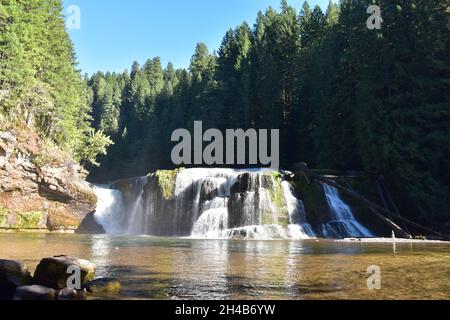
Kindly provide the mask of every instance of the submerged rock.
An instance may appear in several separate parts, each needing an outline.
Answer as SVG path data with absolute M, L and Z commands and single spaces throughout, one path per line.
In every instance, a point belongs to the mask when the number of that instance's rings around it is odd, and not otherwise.
M 120 291 L 121 287 L 119 280 L 112 278 L 100 278 L 89 282 L 85 285 L 86 289 L 89 293 L 97 294 L 102 293 L 117 293 Z
M 14 300 L 54 300 L 56 296 L 56 291 L 50 288 L 44 286 L 38 285 L 33 285 L 31 286 L 22 286 L 17 288 L 14 295 Z
M 86 260 L 68 256 L 56 256 L 42 259 L 37 268 L 34 275 L 34 283 L 56 289 L 63 289 L 67 287 L 67 280 L 71 275 L 68 271 L 68 267 L 75 266 L 80 267 L 81 285 L 95 278 L 95 273 L 96 265 Z
M 27 266 L 21 262 L 9 260 L 0 260 L 0 300 L 8 300 L 12 299 L 16 288 L 21 286 L 25 286 L 31 283 L 32 278 Z
M 58 291 L 58 293 L 56 299 L 59 300 L 85 300 L 86 298 L 86 291 L 85 289 L 81 290 L 72 289 L 68 288 L 64 288 L 64 289 Z

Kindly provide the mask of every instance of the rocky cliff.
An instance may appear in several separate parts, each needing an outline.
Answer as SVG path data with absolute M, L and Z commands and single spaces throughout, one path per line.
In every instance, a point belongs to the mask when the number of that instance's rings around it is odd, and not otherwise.
M 84 179 L 87 173 L 67 155 L 49 143 L 45 143 L 37 134 L 23 128 L 19 129 L 0 130 L 0 230 L 37 230 L 64 231 L 75 230 L 87 214 L 95 210 L 96 197 L 88 183 Z

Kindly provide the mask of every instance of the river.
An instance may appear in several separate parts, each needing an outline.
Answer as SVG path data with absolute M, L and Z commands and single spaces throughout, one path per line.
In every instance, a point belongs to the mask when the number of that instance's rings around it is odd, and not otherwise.
M 120 279 L 123 288 L 119 295 L 99 298 L 126 299 L 450 299 L 450 243 L 405 243 L 401 244 L 383 243 L 351 243 L 329 240 L 265 241 L 215 240 L 199 240 L 184 238 L 160 238 L 145 236 L 84 235 L 68 234 L 22 233 L 0 233 L 0 258 L 20 260 L 28 264 L 32 272 L 42 257 L 64 254 L 90 260 L 98 265 L 97 275 L 101 277 L 114 277 Z M 373 264 L 381 268 L 381 290 L 369 290 L 367 286 L 367 268 Z

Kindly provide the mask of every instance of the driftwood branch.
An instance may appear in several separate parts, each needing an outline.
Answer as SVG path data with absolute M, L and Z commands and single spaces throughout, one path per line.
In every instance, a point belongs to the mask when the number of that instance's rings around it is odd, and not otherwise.
M 396 218 L 417 228 L 424 230 L 433 234 L 438 235 L 443 237 L 443 235 L 429 228 L 423 226 L 399 215 L 394 213 L 383 207 L 363 197 L 351 189 L 343 186 L 328 178 L 315 173 L 309 169 L 306 164 L 302 163 L 295 166 L 295 172 L 293 176 L 300 174 L 306 177 L 308 181 L 312 181 L 316 180 L 336 188 L 342 192 L 358 200 L 363 203 L 379 218 L 395 230 L 404 237 L 409 238 L 413 238 L 410 234 L 404 230 L 393 221 L 389 218 Z

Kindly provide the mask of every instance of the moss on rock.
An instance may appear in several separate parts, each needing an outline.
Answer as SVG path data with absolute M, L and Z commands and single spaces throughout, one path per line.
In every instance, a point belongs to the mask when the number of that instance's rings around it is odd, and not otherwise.
M 11 212 L 5 208 L 0 208 L 0 228 L 11 229 L 25 229 L 23 230 L 32 229 L 40 229 L 45 228 L 45 225 L 43 226 L 45 219 L 45 213 L 40 211 L 18 212 Z M 12 217 L 10 220 L 10 216 Z
M 155 173 L 162 195 L 163 196 L 165 200 L 169 200 L 173 199 L 174 195 L 176 181 L 177 175 L 184 169 L 180 168 L 179 169 L 171 170 L 162 170 L 158 171 Z
M 5 208 L 0 208 L 0 228 L 2 228 L 6 227 L 7 223 L 8 216 L 9 214 L 9 210 Z
M 269 191 L 270 196 L 272 201 L 276 208 L 277 214 L 277 223 L 281 225 L 289 225 L 289 214 L 282 184 L 282 175 L 279 171 L 275 171 L 271 173 L 273 180 L 273 187 Z
M 13 228 L 22 229 L 39 229 L 40 227 L 41 222 L 45 215 L 46 214 L 40 211 L 33 211 L 31 212 L 21 212 L 17 214 L 17 218 L 16 223 Z

